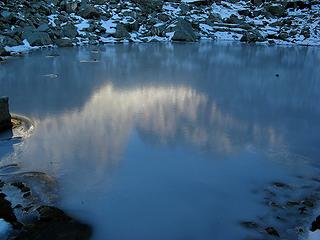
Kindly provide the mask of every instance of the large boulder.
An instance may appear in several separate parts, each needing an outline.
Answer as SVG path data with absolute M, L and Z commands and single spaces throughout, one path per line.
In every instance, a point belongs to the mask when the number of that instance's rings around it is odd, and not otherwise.
M 88 4 L 84 4 L 84 6 L 83 4 L 78 12 L 78 14 L 82 17 L 86 19 L 96 19 L 100 17 L 100 11 L 93 6 Z
M 130 36 L 126 27 L 124 27 L 126 26 L 120 23 L 119 22 L 116 26 L 116 32 L 112 34 L 112 36 L 119 39 L 123 39 L 128 37 Z
M 0 131 L 3 131 L 12 128 L 11 117 L 9 110 L 8 97 L 1 97 L 0 100 Z
M 52 41 L 48 33 L 44 32 L 36 31 L 26 31 L 22 33 L 22 38 L 27 40 L 31 46 L 42 46 L 52 44 Z
M 74 38 L 78 35 L 78 33 L 77 28 L 72 24 L 71 23 L 64 25 L 62 28 L 62 36 L 65 37 L 73 39 Z
M 174 41 L 180 41 L 193 42 L 197 40 L 197 36 L 194 31 L 192 27 L 191 23 L 183 19 L 179 19 L 174 29 L 174 33 L 172 39 Z
M 276 17 L 282 17 L 287 16 L 287 12 L 285 7 L 281 4 L 273 4 L 266 6 L 267 13 L 268 12 L 272 15 Z

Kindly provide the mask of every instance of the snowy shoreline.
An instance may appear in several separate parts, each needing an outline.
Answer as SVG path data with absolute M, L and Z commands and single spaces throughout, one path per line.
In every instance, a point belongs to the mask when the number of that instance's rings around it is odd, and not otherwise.
M 54 1 L 50 4 L 43 1 L 26 7 L 22 5 L 20 0 L 16 0 L 11 3 L 0 5 L 3 10 L 1 14 L 2 30 L 0 34 L 0 56 L 16 54 L 25 52 L 42 47 L 65 47 L 116 43 L 169 42 L 194 42 L 203 40 L 232 41 L 240 41 L 250 43 L 259 43 L 275 45 L 306 46 L 320 46 L 320 3 L 316 2 L 309 8 L 298 6 L 294 7 L 286 5 L 283 1 L 266 2 L 255 5 L 248 1 L 210 1 L 200 0 L 168 2 L 159 0 L 154 0 L 147 2 L 143 0 L 125 1 L 116 1 L 109 2 L 94 0 L 84 4 L 79 0 Z M 38 14 L 42 17 L 35 20 L 32 10 L 38 8 L 46 8 Z

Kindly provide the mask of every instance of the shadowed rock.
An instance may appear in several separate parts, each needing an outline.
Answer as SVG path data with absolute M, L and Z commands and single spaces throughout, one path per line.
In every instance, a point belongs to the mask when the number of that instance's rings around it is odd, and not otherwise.
M 0 132 L 5 130 L 10 129 L 12 128 L 11 117 L 10 112 L 9 114 L 9 109 L 8 98 L 6 97 L 1 97 L 0 100 Z
M 40 216 L 39 220 L 38 220 L 32 224 L 25 226 L 23 232 L 19 236 L 14 239 L 19 240 L 44 240 L 42 239 L 51 240 L 89 240 L 91 236 L 92 232 L 91 228 L 87 225 L 83 224 L 68 216 L 62 211 L 54 207 L 48 206 L 42 206 L 37 209 Z

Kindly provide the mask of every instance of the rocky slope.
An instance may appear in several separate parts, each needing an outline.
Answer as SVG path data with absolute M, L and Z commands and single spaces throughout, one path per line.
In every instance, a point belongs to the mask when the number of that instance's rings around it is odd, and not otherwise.
M 123 42 L 177 41 L 196 41 L 203 39 L 239 40 L 246 42 L 259 42 L 283 44 L 320 45 L 320 3 L 316 1 L 307 2 L 301 1 L 268 1 L 256 0 L 244 1 L 228 0 L 224 1 L 216 0 L 84 0 L 1 0 L 0 5 L 0 55 L 3 56 L 44 46 L 55 46 L 64 47 L 76 45 Z

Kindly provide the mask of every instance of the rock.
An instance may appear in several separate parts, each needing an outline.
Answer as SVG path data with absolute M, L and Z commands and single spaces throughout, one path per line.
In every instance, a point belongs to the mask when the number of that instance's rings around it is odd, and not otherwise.
M 59 47 L 72 47 L 73 45 L 73 43 L 71 39 L 67 38 L 60 38 L 62 39 L 57 39 L 53 42 Z
M 172 38 L 173 41 L 180 41 L 193 42 L 197 40 L 197 37 L 192 27 L 191 23 L 183 19 L 179 19 L 174 29 L 174 34 Z
M 250 0 L 252 4 L 257 6 L 260 5 L 266 1 L 264 0 Z
M 9 52 L 5 50 L 5 48 L 0 46 L 0 56 L 10 56 L 10 53 Z
M 2 193 L 0 193 L 0 220 L 1 218 L 3 219 L 7 222 L 11 223 L 12 226 L 16 229 L 17 229 L 21 228 L 22 224 L 18 222 L 13 210 L 11 203 L 6 199 L 5 200 L 6 195 Z
M 131 0 L 135 3 L 139 5 L 142 10 L 142 12 L 146 15 L 151 14 L 153 12 L 161 12 L 163 4 L 163 1 L 161 0 Z
M 265 229 L 265 230 L 268 234 L 273 236 L 280 237 L 280 236 L 276 229 L 272 227 L 268 227 L 266 228 Z
M 11 114 L 10 116 L 9 110 L 8 97 L 1 97 L 0 100 L 0 131 L 5 131 L 3 130 L 11 129 L 12 127 L 11 118 Z
M 310 231 L 315 232 L 313 231 L 320 230 L 320 216 L 318 216 L 312 223 L 312 225 L 310 229 Z
M 89 240 L 92 234 L 92 230 L 88 225 L 81 223 L 67 215 L 62 211 L 54 207 L 48 206 L 42 206 L 37 209 L 37 211 L 41 217 L 35 222 L 24 227 L 22 232 L 14 240 L 44 240 L 42 239 L 51 240 Z
M 224 20 L 225 23 L 234 24 L 243 24 L 245 21 L 241 19 L 239 19 L 236 15 L 232 14 L 230 17 Z
M 22 38 L 27 40 L 31 46 L 40 46 L 52 44 L 52 41 L 48 33 L 44 32 L 34 31 L 27 31 L 22 34 Z
M 113 37 L 121 39 L 126 38 L 130 36 L 126 28 L 123 24 L 119 23 L 118 23 L 116 27 L 116 32 L 113 34 L 112 35 Z
M 259 32 L 255 31 L 248 31 L 244 33 L 240 40 L 242 42 L 252 43 L 265 41 L 265 39 L 263 37 Z
M 84 4 L 80 9 L 78 12 L 79 15 L 84 18 L 89 19 L 98 19 L 100 17 L 100 13 L 96 8 L 91 5 L 87 4 Z
M 285 8 L 288 9 L 310 9 L 312 8 L 312 4 L 308 1 L 287 1 L 285 4 Z
M 268 5 L 266 8 L 267 12 L 268 12 L 272 15 L 276 17 L 283 17 L 287 16 L 287 12 L 285 7 L 283 5 L 279 4 L 271 4 L 273 5 Z
M 77 29 L 73 24 L 69 23 L 63 26 L 61 32 L 62 30 L 62 37 L 65 37 L 73 39 L 78 35 L 78 33 Z

